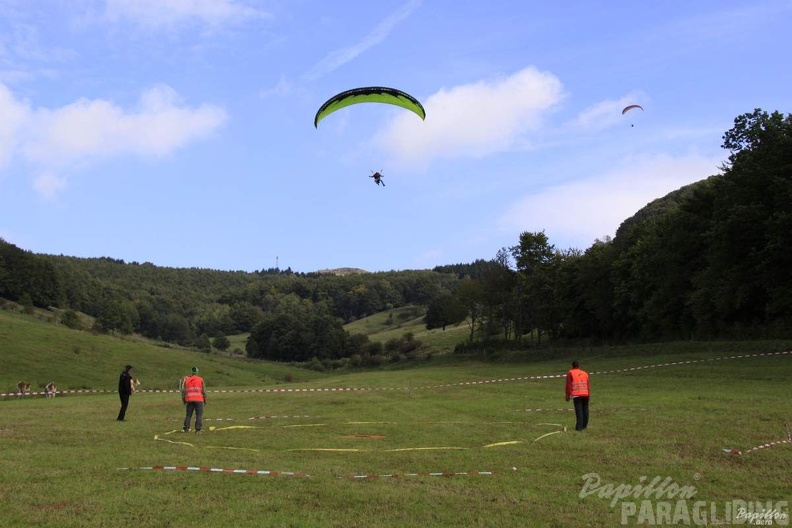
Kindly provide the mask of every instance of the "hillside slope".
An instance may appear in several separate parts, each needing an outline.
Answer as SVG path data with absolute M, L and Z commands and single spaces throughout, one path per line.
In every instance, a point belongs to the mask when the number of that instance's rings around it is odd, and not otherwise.
M 406 333 L 411 333 L 415 339 L 421 342 L 427 351 L 435 355 L 453 352 L 455 345 L 468 339 L 470 331 L 469 326 L 465 323 L 446 327 L 445 331 L 438 329 L 427 330 L 423 321 L 424 315 L 423 308 L 416 306 L 406 306 L 371 315 L 348 324 L 343 327 L 351 334 L 357 333 L 367 335 L 372 342 L 378 341 L 384 343 L 392 339 L 398 339 Z
M 280 383 L 286 380 L 297 382 L 321 378 L 323 374 L 288 365 L 220 356 L 160 344 L 135 336 L 113 336 L 69 329 L 65 326 L 40 319 L 41 314 L 31 315 L 0 309 L 0 392 L 15 392 L 18 380 L 29 381 L 34 392 L 50 381 L 55 381 L 61 390 L 83 389 L 116 390 L 118 376 L 126 363 L 135 366 L 134 375 L 142 381 L 141 389 L 176 389 L 178 378 L 188 373 L 191 366 L 198 366 L 208 385 L 217 387 L 244 386 L 250 387 Z

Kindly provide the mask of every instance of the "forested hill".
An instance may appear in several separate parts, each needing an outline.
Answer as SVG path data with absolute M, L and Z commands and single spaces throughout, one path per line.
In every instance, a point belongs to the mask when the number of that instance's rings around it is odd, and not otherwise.
M 188 344 L 197 336 L 227 334 L 249 331 L 265 312 L 275 307 L 283 297 L 290 295 L 307 302 L 325 305 L 328 312 L 346 322 L 387 309 L 413 303 L 425 304 L 438 293 L 453 291 L 454 276 L 427 270 L 351 274 L 295 273 L 290 270 L 269 269 L 258 272 L 224 271 L 194 268 L 170 268 L 106 258 L 86 258 L 33 254 L 0 239 L 0 296 L 24 304 L 42 307 L 54 307 L 83 312 L 95 317 L 104 329 L 123 332 L 138 332 L 150 337 Z
M 720 173 L 656 199 L 623 223 L 612 240 L 597 241 L 585 251 L 554 248 L 544 232 L 521 232 L 512 247 L 500 249 L 492 258 L 416 271 L 299 274 L 273 268 L 255 273 L 166 268 L 105 258 L 90 259 L 34 254 L 0 240 L 0 296 L 27 306 L 56 307 L 66 310 L 64 324 L 76 324 L 75 310 L 96 317 L 96 329 L 129 332 L 190 345 L 198 338 L 251 331 L 248 353 L 253 356 L 289 359 L 309 352 L 319 357 L 377 353 L 377 347 L 367 350 L 362 339 L 345 337 L 341 323 L 410 303 L 426 307 L 426 325 L 431 328 L 468 321 L 471 341 L 524 343 L 544 337 L 613 341 L 639 339 L 649 341 L 690 338 L 792 337 L 792 120 L 792 116 L 758 110 L 736 117 L 734 127 L 723 135 L 723 146 L 730 154 Z

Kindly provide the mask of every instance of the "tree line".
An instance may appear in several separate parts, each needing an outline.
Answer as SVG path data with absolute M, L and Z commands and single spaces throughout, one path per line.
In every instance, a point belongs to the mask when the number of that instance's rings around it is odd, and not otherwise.
M 78 310 L 95 318 L 94 330 L 141 334 L 154 339 L 207 348 L 211 339 L 223 344 L 224 336 L 249 331 L 248 356 L 291 361 L 376 357 L 384 353 L 403 354 L 419 346 L 410 336 L 384 345 L 345 333 L 343 324 L 379 312 L 408 305 L 425 306 L 427 329 L 466 323 L 469 328 L 468 343 L 521 347 L 536 345 L 549 338 L 606 342 L 728 338 L 789 337 L 792 332 L 792 174 L 792 116 L 758 110 L 736 117 L 733 128 L 723 135 L 723 147 L 730 153 L 720 173 L 659 198 L 622 223 L 612 239 L 597 240 L 586 250 L 555 248 L 544 232 L 521 232 L 514 246 L 500 249 L 492 259 L 419 270 L 365 273 L 340 276 L 275 269 L 252 272 L 167 268 L 103 257 L 94 259 L 34 254 L 0 240 L 0 296 L 28 306 L 64 308 L 64 324 L 79 326 Z
M 298 322 L 329 326 L 326 333 L 311 334 L 327 343 L 324 348 L 332 346 L 331 334 L 343 333 L 342 325 L 375 313 L 408 305 L 427 305 L 434 296 L 454 290 L 455 276 L 428 270 L 414 270 L 351 274 L 342 276 L 323 273 L 297 273 L 290 270 L 270 269 L 253 272 L 158 267 L 150 263 L 126 262 L 108 257 L 88 258 L 35 254 L 0 239 L 0 297 L 28 306 L 44 308 L 54 307 L 63 311 L 62 323 L 77 328 L 81 323 L 77 311 L 95 318 L 91 330 L 104 332 L 137 333 L 150 338 L 182 345 L 207 348 L 225 336 L 252 331 L 258 325 L 271 325 L 272 319 L 299 312 Z M 286 359 L 290 354 L 268 346 L 249 346 L 249 355 L 260 357 L 258 350 L 267 351 L 267 358 Z M 280 339 L 282 350 L 316 350 L 323 347 L 318 343 L 303 348 L 304 340 L 290 344 Z M 329 357 L 339 354 L 334 351 L 318 354 Z
M 493 260 L 470 266 L 446 266 L 440 270 L 456 272 L 462 279 L 455 294 L 436 298 L 427 310 L 427 326 L 435 327 L 467 321 L 471 329 L 471 338 L 514 343 L 542 341 L 542 336 L 603 342 L 638 340 L 774 338 L 792 336 L 792 120 L 792 116 L 758 110 L 736 117 L 733 128 L 724 134 L 722 147 L 730 152 L 719 173 L 656 200 L 622 223 L 613 239 L 599 240 L 585 251 L 555 249 L 543 232 L 522 232 L 516 245 L 500 250 Z

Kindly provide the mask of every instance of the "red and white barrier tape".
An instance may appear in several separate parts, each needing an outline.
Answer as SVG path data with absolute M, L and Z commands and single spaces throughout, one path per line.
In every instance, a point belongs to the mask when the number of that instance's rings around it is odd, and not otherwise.
M 755 451 L 772 447 L 776 445 L 783 444 L 792 444 L 792 441 L 787 439 L 788 440 L 782 440 L 771 442 L 757 446 L 751 448 L 746 450 L 734 449 L 723 449 L 724 453 L 736 455 L 741 455 L 748 454 Z
M 259 470 L 237 469 L 218 468 L 191 466 L 142 466 L 144 467 L 130 468 L 124 467 L 116 469 L 120 471 L 133 470 L 201 472 L 241 474 L 251 475 L 274 476 L 286 476 L 307 478 L 311 478 L 310 475 L 300 472 L 293 472 L 270 470 Z M 502 473 L 493 471 L 465 471 L 463 472 L 426 472 L 408 473 L 347 475 L 339 477 L 354 480 L 378 479 L 383 478 L 428 477 L 479 476 L 494 476 Z M 512 470 L 516 473 L 516 467 Z
M 79 389 L 77 390 L 59 390 L 55 392 L 55 395 L 84 394 L 108 393 L 117 392 L 113 391 L 100 389 Z M 17 397 L 19 398 L 31 396 L 45 396 L 48 394 L 43 391 L 35 391 L 33 392 L 27 392 L 23 395 L 22 393 L 0 393 L 0 398 L 13 398 Z
M 792 430 L 788 424 L 787 426 L 787 431 L 788 435 L 786 439 L 771 442 L 759 445 L 746 450 L 735 449 L 723 449 L 722 452 L 729 454 L 738 455 L 747 454 L 755 451 L 772 447 L 777 445 L 784 444 L 792 444 Z
M 402 391 L 472 386 L 500 383 L 514 381 L 524 381 L 565 378 L 566 374 L 550 375 L 526 376 L 434 385 L 406 387 L 385 387 L 381 388 L 363 387 L 304 388 L 241 389 L 237 390 L 207 390 L 207 393 L 223 394 L 228 393 L 312 393 Z M 660 367 L 685 365 L 733 359 L 738 359 L 787 355 L 792 355 L 792 350 L 779 352 L 747 354 L 692 360 L 662 363 L 619 369 L 589 372 L 593 375 L 624 373 Z M 67 390 L 56 392 L 62 395 L 73 394 L 114 393 L 110 390 Z M 135 393 L 179 393 L 179 390 L 142 389 Z M 6 393 L 0 394 L 0 398 L 15 397 L 21 397 L 22 393 Z M 44 395 L 43 391 L 25 394 L 28 395 Z
M 289 476 L 310 478 L 310 475 L 300 472 L 292 472 L 269 470 L 257 470 L 235 469 L 200 467 L 186 466 L 145 466 L 147 467 L 129 468 L 116 468 L 119 470 L 136 470 L 171 471 L 196 471 L 201 472 L 224 473 L 244 474 L 253 475 L 280 476 Z

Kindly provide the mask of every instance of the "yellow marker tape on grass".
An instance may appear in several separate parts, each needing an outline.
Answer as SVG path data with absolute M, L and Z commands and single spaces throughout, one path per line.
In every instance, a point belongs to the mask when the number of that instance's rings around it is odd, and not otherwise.
M 354 448 L 350 449 L 340 448 L 295 448 L 286 450 L 290 452 L 303 451 L 326 452 L 368 452 L 373 451 L 368 449 L 358 449 Z M 383 452 L 394 452 L 417 451 L 442 450 L 467 450 L 470 448 L 460 447 L 418 447 L 414 448 L 404 448 L 383 450 Z
M 209 449 L 221 449 L 236 450 L 245 451 L 260 452 L 260 450 L 259 449 L 249 448 L 235 447 L 217 446 L 203 446 Z
M 535 442 L 541 439 L 550 435 L 557 434 L 563 431 L 555 431 L 539 436 L 541 437 L 537 437 L 534 441 Z
M 224 430 L 241 429 L 255 429 L 258 427 L 254 426 L 241 425 L 238 425 L 234 426 L 229 426 L 220 428 L 210 427 L 210 431 L 220 431 Z
M 522 441 L 504 441 L 506 442 L 502 442 L 490 444 L 483 446 L 485 448 L 489 448 L 502 446 L 509 445 L 513 445 L 522 443 Z
M 418 447 L 414 448 L 404 448 L 384 450 L 387 452 L 393 452 L 414 451 L 418 451 L 441 450 L 465 450 L 470 449 L 463 447 Z
M 356 449 L 329 448 L 296 448 L 292 449 L 285 450 L 290 452 L 303 451 L 330 452 L 361 452 L 364 450 Z
M 174 441 L 162 438 L 161 437 L 160 439 L 158 435 L 154 435 L 154 440 L 159 441 L 163 441 L 174 444 L 185 445 L 192 447 L 196 447 L 192 444 L 187 442 Z

